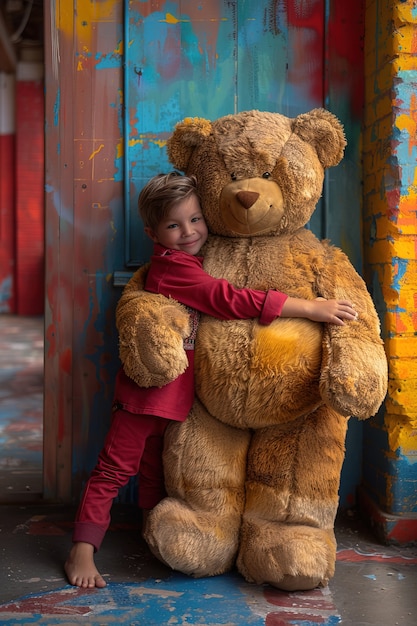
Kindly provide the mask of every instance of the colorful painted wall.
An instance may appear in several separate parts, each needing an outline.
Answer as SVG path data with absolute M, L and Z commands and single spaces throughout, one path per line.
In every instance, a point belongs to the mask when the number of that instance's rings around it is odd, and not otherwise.
M 327 183 L 325 197 L 311 225 L 316 232 L 343 246 L 359 270 L 361 265 L 360 226 L 360 133 L 361 93 L 357 76 L 361 68 L 362 2 L 352 2 L 348 12 L 337 3 L 312 0 L 306 3 L 244 2 L 115 2 L 75 2 L 73 7 L 59 0 L 46 4 L 46 84 L 46 147 L 47 251 L 45 435 L 45 496 L 77 499 L 82 482 L 93 465 L 109 423 L 113 380 L 117 365 L 117 339 L 114 328 L 114 309 L 125 274 L 148 258 L 150 250 L 135 212 L 136 197 L 146 178 L 167 167 L 165 142 L 176 122 L 188 115 L 214 117 L 249 108 L 274 110 L 291 115 L 325 104 L 343 120 L 350 144 L 343 164 Z M 360 474 L 359 445 L 352 447 L 354 457 L 347 494 L 351 499 Z
M 393 541 L 417 540 L 417 386 L 417 262 L 416 258 L 417 220 L 416 216 L 417 198 L 416 189 L 417 175 L 417 9 L 413 1 L 393 2 L 380 0 L 367 3 L 367 26 L 365 56 L 366 101 L 364 143 L 364 228 L 367 276 L 382 319 L 386 350 L 389 360 L 389 390 L 384 409 L 377 417 L 366 424 L 364 443 L 364 481 L 361 500 L 383 536 Z
M 45 4 L 46 32 L 46 154 L 47 248 L 45 434 L 45 498 L 74 501 L 97 456 L 109 423 L 114 374 L 118 368 L 114 310 L 122 285 L 133 268 L 147 259 L 150 251 L 135 209 L 137 194 L 148 177 L 168 167 L 164 145 L 176 122 L 188 115 L 212 118 L 250 108 L 278 111 L 291 116 L 319 105 L 335 112 L 345 125 L 348 143 L 345 159 L 326 181 L 324 196 L 310 227 L 345 250 L 358 270 L 362 272 L 362 227 L 365 240 L 365 271 L 383 322 L 390 367 L 391 387 L 386 411 L 366 427 L 366 482 L 379 506 L 391 506 L 397 498 L 406 513 L 412 503 L 413 467 L 413 398 L 412 387 L 414 296 L 412 279 L 415 229 L 412 208 L 415 160 L 412 51 L 414 46 L 412 2 L 315 0 L 279 2 L 163 1 L 75 1 L 51 0 Z M 342 504 L 353 504 L 361 474 L 362 426 L 353 419 L 349 427 L 346 462 L 341 487 Z M 366 66 L 367 70 L 364 148 L 365 182 L 365 221 L 361 213 L 362 194 L 361 133 L 363 106 L 362 48 L 365 25 L 367 35 Z M 390 16 L 394 10 L 400 34 L 391 27 Z M 398 47 L 394 62 L 390 59 L 395 40 Z M 401 464 L 408 472 L 399 478 Z

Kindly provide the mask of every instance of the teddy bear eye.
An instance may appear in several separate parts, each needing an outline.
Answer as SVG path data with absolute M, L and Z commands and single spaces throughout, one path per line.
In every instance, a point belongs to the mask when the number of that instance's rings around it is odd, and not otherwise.
M 237 177 L 235 173 L 233 173 L 235 172 L 231 173 L 231 177 L 232 181 L 236 181 L 237 179 Z
M 269 172 L 265 172 L 262 176 L 263 178 L 268 179 L 271 177 L 271 173 Z

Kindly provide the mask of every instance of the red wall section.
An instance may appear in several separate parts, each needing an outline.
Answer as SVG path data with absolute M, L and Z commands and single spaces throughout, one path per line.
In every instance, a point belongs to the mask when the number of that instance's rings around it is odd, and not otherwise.
M 15 305 L 14 272 L 15 239 L 14 190 L 14 144 L 15 138 L 14 134 L 0 134 L 0 313 L 15 313 Z
M 16 86 L 16 254 L 16 313 L 20 315 L 42 315 L 44 311 L 44 98 L 43 81 L 17 81 Z

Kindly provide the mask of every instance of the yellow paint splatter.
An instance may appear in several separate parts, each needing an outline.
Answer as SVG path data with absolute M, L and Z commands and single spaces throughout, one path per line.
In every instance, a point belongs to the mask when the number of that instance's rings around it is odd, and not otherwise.
M 57 0 L 55 4 L 55 22 L 60 31 L 68 36 L 72 35 L 75 26 L 78 34 L 82 34 L 83 38 L 90 39 L 94 24 L 98 22 L 106 22 L 115 21 L 120 18 L 120 0 L 102 0 L 99 2 L 85 2 L 82 0 L 76 1 L 76 9 L 74 12 L 74 3 L 63 0 Z
M 118 159 L 122 157 L 124 153 L 124 144 L 122 139 L 121 141 L 119 141 L 116 147 L 116 158 L 118 158 Z
M 180 22 L 181 21 L 186 21 L 184 20 L 180 20 L 174 17 L 172 14 L 168 13 L 166 15 L 166 19 L 161 21 L 164 21 L 171 24 L 176 24 Z
M 148 143 L 153 143 L 151 144 L 156 145 L 161 148 L 165 147 L 166 143 L 166 140 L 158 140 L 147 137 L 146 138 L 134 139 L 130 139 L 129 142 L 129 147 L 133 147 L 139 144 L 139 145 L 143 145 L 145 141 Z
M 91 160 L 104 148 L 104 144 L 102 144 L 90 155 L 89 160 Z
M 417 450 L 417 440 L 416 417 L 414 414 L 414 419 L 410 419 L 411 423 L 407 423 L 410 416 L 407 416 L 407 419 L 399 417 L 398 415 L 388 415 L 386 418 L 386 423 L 388 427 L 389 449 L 394 452 L 401 449 L 402 453 L 408 455 Z

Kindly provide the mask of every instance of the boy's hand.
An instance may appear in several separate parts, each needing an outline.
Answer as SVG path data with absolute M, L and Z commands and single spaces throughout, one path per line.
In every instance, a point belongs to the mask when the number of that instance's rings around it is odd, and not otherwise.
M 346 325 L 344 320 L 351 321 L 357 321 L 359 316 L 352 303 L 347 300 L 327 300 L 323 298 L 318 298 L 311 302 L 312 308 L 309 318 L 313 321 L 332 323 L 338 325 Z
M 345 321 L 356 321 L 358 318 L 358 314 L 351 302 L 347 300 L 335 300 L 337 299 L 327 300 L 320 297 L 314 300 L 307 300 L 299 298 L 288 297 L 282 308 L 281 317 L 293 317 L 309 319 L 313 321 L 330 323 L 341 326 L 345 325 Z

